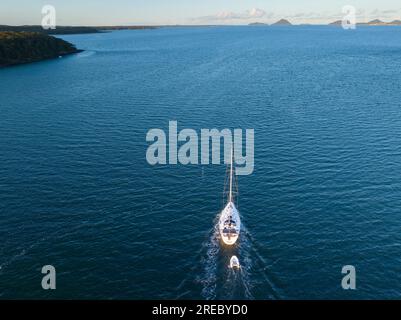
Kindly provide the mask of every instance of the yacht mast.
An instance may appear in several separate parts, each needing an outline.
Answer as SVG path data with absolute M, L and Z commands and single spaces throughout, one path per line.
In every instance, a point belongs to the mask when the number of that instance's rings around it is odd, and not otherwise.
M 230 181 L 229 198 L 229 202 L 232 202 L 232 191 L 233 175 L 233 147 L 231 147 L 231 152 L 230 169 Z

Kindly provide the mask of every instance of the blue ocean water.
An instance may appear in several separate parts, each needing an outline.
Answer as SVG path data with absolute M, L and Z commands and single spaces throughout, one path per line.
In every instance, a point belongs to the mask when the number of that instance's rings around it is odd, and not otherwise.
M 0 70 L 0 298 L 157 299 L 369 299 L 400 298 L 401 289 L 401 29 L 397 27 L 364 27 L 351 32 L 335 27 L 218 27 L 172 28 L 61 36 L 86 51 L 78 55 Z M 255 169 L 252 175 L 239 177 L 239 208 L 244 226 L 238 246 L 232 250 L 220 248 L 214 227 L 218 213 L 223 208 L 224 165 L 196 166 L 171 165 L 151 167 L 146 161 L 146 134 L 150 128 L 168 129 L 168 120 L 177 120 L 179 128 L 250 128 L 255 130 Z M 41 289 L 41 267 L 47 264 L 55 265 L 57 272 L 57 290 Z M 354 265 L 357 272 L 357 290 L 342 290 L 343 265 Z M 237 254 L 243 267 L 239 273 L 226 268 L 232 253 Z

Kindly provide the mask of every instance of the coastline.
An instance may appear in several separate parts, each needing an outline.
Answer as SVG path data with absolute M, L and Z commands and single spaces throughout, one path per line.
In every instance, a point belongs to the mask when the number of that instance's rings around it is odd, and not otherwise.
M 18 66 L 23 65 L 40 62 L 48 60 L 51 60 L 64 57 L 67 56 L 80 53 L 85 51 L 86 50 L 78 49 L 76 51 L 72 52 L 63 53 L 58 56 L 43 58 L 29 60 L 16 62 L 17 63 L 4 64 L 0 64 L 0 70 L 2 69 L 14 67 Z
M 4 68 L 24 64 L 62 57 L 68 55 L 82 52 L 83 50 L 77 48 L 72 44 L 62 39 L 41 33 L 31 32 L 9 32 L 0 32 L 0 68 Z

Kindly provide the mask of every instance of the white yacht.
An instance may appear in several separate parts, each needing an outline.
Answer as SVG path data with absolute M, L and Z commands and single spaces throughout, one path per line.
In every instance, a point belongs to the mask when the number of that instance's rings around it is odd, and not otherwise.
M 222 211 L 219 220 L 219 230 L 222 241 L 227 245 L 231 245 L 235 244 L 239 236 L 241 223 L 239 213 L 234 203 L 233 198 L 233 149 L 231 152 L 230 170 L 229 185 L 229 195 L 228 202 L 225 207 Z

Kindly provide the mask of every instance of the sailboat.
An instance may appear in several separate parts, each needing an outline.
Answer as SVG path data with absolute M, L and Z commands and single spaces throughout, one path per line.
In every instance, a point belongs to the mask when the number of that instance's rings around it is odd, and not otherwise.
M 228 202 L 225 207 L 222 211 L 219 220 L 219 230 L 222 241 L 227 245 L 233 245 L 237 240 L 239 236 L 241 223 L 239 213 L 234 203 L 233 198 L 233 150 L 231 150 L 230 168 L 229 187 L 229 193 Z

